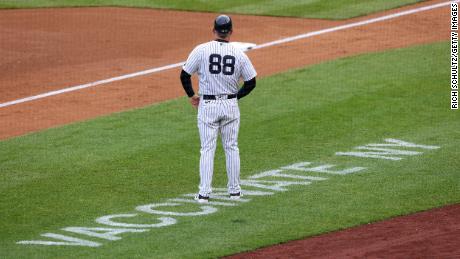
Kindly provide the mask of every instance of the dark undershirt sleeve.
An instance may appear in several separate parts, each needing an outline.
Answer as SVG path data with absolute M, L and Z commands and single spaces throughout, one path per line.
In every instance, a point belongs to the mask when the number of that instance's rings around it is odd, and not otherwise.
M 183 70 L 182 70 L 180 75 L 180 79 L 183 87 L 185 91 L 189 98 L 190 96 L 191 98 L 195 94 L 192 86 L 191 75 L 186 72 Z
M 250 81 L 245 81 L 243 86 L 240 89 L 237 94 L 237 98 L 240 99 L 249 94 L 256 86 L 256 79 L 255 77 L 249 80 Z

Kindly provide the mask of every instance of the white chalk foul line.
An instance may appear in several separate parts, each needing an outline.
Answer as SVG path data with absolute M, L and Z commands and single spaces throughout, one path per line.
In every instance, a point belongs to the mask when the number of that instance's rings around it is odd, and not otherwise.
M 428 6 L 422 7 L 417 8 L 396 13 L 388 15 L 366 20 L 352 23 L 321 30 L 303 34 L 274 41 L 258 45 L 251 49 L 258 49 L 272 46 L 286 43 L 319 35 L 338 31 L 370 24 L 391 19 L 412 14 L 442 7 L 449 5 L 454 2 L 460 2 L 459 0 L 455 0 L 457 1 L 444 2 Z
M 76 86 L 71 87 L 53 91 L 41 94 L 20 99 L 0 104 L 0 108 L 30 101 L 47 97 L 61 94 L 95 86 L 109 83 L 126 79 L 144 75 L 158 72 L 182 66 L 184 62 L 173 64 L 165 66 L 137 72 L 120 76 L 115 77 L 94 82 Z
M 252 50 L 264 48 L 282 44 L 319 35 L 366 25 L 391 19 L 416 13 L 434 9 L 450 5 L 452 3 L 458 3 L 460 0 L 456 0 L 454 1 L 444 2 L 432 5 L 417 8 L 379 17 L 343 25 L 321 30 L 298 35 L 282 39 L 261 44 L 251 48 Z M 98 81 L 81 85 L 70 87 L 41 94 L 11 101 L 3 103 L 0 103 L 0 108 L 31 101 L 78 90 L 95 86 L 145 75 L 159 72 L 179 67 L 183 65 L 185 61 L 177 63 L 155 68 L 124 75 Z

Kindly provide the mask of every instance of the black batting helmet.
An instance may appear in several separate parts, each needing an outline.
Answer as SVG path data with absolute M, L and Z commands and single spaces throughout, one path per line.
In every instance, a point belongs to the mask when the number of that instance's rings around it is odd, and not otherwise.
M 232 31 L 232 21 L 230 17 L 226 15 L 221 15 L 217 17 L 214 22 L 214 30 L 218 32 L 218 33 L 225 34 L 230 33 L 228 32 Z

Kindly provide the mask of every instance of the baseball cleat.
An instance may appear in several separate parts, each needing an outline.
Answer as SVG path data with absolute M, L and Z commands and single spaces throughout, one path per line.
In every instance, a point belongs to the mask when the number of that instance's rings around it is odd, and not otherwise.
M 199 203 L 208 203 L 209 201 L 209 197 L 203 196 L 199 194 L 197 194 L 194 199 Z
M 242 196 L 240 192 L 236 193 L 231 193 L 230 195 L 230 199 L 231 199 L 235 200 L 240 199 L 241 195 Z

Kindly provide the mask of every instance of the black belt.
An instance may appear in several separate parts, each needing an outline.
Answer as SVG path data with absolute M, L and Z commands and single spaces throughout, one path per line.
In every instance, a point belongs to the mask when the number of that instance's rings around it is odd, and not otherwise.
M 231 94 L 229 95 L 203 95 L 203 99 L 206 100 L 213 100 L 228 99 L 232 99 L 237 97 L 237 94 Z

